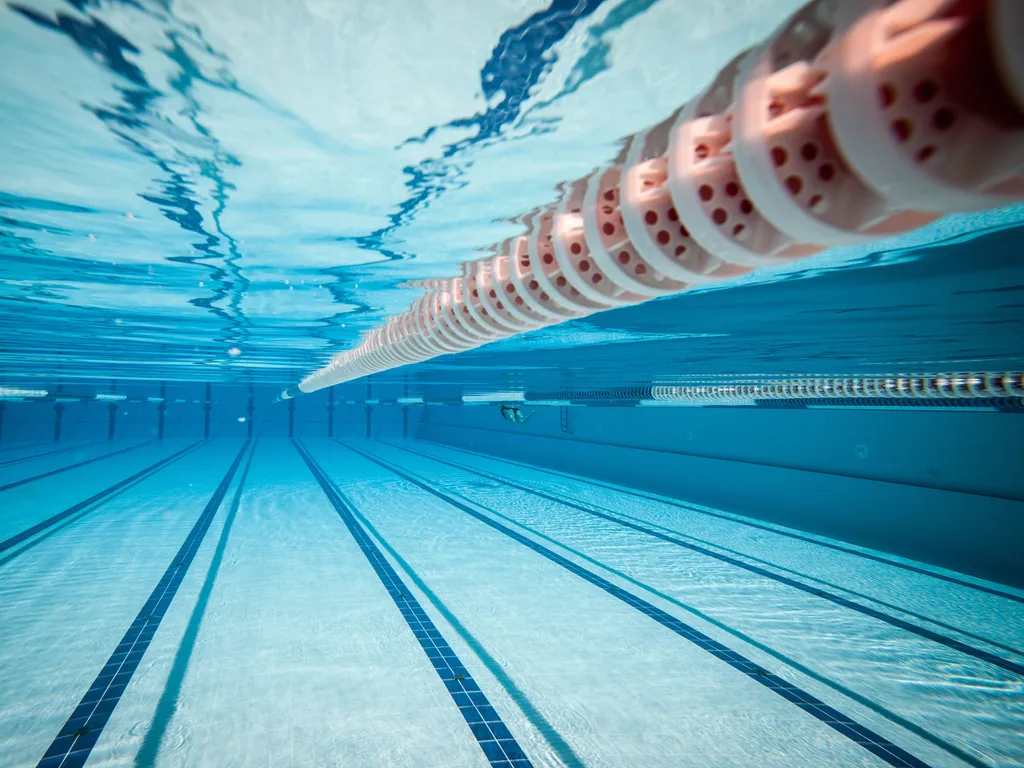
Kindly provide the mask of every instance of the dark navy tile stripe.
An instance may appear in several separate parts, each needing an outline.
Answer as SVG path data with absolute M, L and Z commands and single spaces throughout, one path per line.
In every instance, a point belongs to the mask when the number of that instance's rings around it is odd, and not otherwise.
M 242 470 L 227 512 L 202 585 L 176 652 L 161 695 L 158 700 L 144 737 L 134 759 L 134 768 L 153 768 L 157 763 L 164 740 L 172 720 L 179 707 L 181 692 L 201 628 L 206 617 L 211 595 L 214 589 L 235 520 L 239 511 L 249 472 L 253 463 L 259 440 L 253 443 Z
M 62 467 L 43 473 L 16 481 L 0 486 L 0 492 L 67 471 L 98 461 L 109 458 L 143 447 L 152 443 L 153 441 L 146 442 L 131 446 L 109 453 L 87 459 L 68 466 Z
M 300 443 L 292 441 L 296 448 L 383 584 L 444 684 L 493 768 L 530 768 L 532 764 L 489 702 L 486 696 L 381 551 L 368 535 L 353 514 L 351 504 Z
M 512 529 L 498 522 L 393 465 L 347 443 L 340 443 L 349 449 L 523 545 L 653 619 L 659 623 L 800 708 L 807 713 L 871 752 L 890 765 L 900 768 L 930 768 L 925 763 L 883 737 L 826 704 L 809 693 L 766 670 L 759 665 L 664 611 Z
M 665 496 L 655 495 L 577 475 L 501 457 L 497 459 L 524 468 L 611 490 L 638 498 L 661 503 L 691 512 L 712 517 L 820 546 L 911 572 L 916 573 L 1024 604 L 1024 597 L 984 585 L 971 582 L 949 575 L 893 560 L 867 552 L 833 543 L 820 540 L 791 531 L 757 523 L 747 519 L 739 519 L 682 503 Z M 432 443 L 460 453 L 493 460 L 497 457 L 443 443 Z
M 503 478 L 408 449 L 402 448 L 410 453 L 507 486 L 645 534 L 782 584 L 883 622 L 902 630 L 1018 675 L 1024 676 L 1024 665 L 1012 661 L 964 642 L 856 602 L 825 590 L 724 554 L 716 552 L 647 526 L 610 514 L 612 510 L 592 504 L 585 505 L 551 492 L 539 491 Z
M 79 768 L 84 765 L 149 646 L 223 500 L 250 443 L 247 439 L 227 472 L 157 585 L 90 688 L 51 744 L 36 768 Z
M 60 512 L 1 542 L 0 543 L 0 552 L 4 552 L 78 512 L 100 502 L 104 502 L 121 489 L 156 472 L 195 449 L 201 443 L 197 442 L 157 462 L 127 478 Z
M 792 574 L 802 579 L 821 584 L 826 588 L 832 588 L 928 624 L 941 627 L 957 635 L 974 639 L 993 648 L 997 648 L 1019 657 L 1024 656 L 1023 650 L 975 633 L 966 629 L 914 611 L 906 607 L 885 601 L 877 597 L 862 593 L 769 561 L 750 554 L 721 545 L 702 540 L 690 534 L 686 538 L 747 560 L 756 562 L 774 569 Z M 451 466 L 503 484 L 509 484 L 505 478 L 491 475 L 484 471 L 454 462 Z M 449 463 L 432 455 L 407 447 L 404 442 L 396 443 L 381 439 L 380 443 L 443 463 Z M 593 504 L 593 506 L 615 516 L 644 524 L 644 521 L 626 513 Z M 680 533 L 665 526 L 646 521 L 650 526 L 672 534 Z M 548 491 L 562 499 L 574 499 L 568 496 L 564 496 L 553 491 Z M 571 476 L 563 476 L 567 479 L 572 480 Z
M 94 441 L 84 444 L 66 447 L 54 450 L 0 462 L 0 467 L 10 466 L 34 460 L 53 456 L 72 451 L 84 449 L 98 444 L 101 441 Z

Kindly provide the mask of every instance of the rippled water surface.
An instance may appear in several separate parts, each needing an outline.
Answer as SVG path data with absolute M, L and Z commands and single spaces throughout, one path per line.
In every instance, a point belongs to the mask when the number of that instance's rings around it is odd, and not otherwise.
M 520 230 L 511 217 L 555 199 L 558 182 L 583 175 L 615 156 L 620 138 L 661 119 L 693 94 L 733 55 L 760 38 L 799 4 L 788 0 L 733 0 L 711 3 L 578 0 L 369 4 L 307 0 L 128 1 L 28 0 L 0 5 L 0 341 L 8 378 L 118 378 L 290 383 L 358 341 L 360 332 L 419 295 L 406 281 L 453 274 L 457 265 Z M 665 300 L 529 335 L 416 370 L 442 379 L 454 367 L 463 381 L 492 379 L 510 366 L 549 379 L 557 368 L 578 370 L 571 384 L 709 373 L 933 368 L 937 365 L 1010 367 L 1021 317 L 1017 208 L 947 219 L 902 240 L 828 253 L 779 275 L 747 278 L 748 287 Z M 638 367 L 623 365 L 622 341 L 632 341 Z

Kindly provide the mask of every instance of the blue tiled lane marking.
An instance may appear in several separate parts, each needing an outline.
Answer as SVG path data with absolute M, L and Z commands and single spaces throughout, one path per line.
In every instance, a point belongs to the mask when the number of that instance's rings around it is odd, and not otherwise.
M 0 467 L 8 466 L 57 455 L 87 448 L 97 445 L 100 441 L 94 441 L 83 444 L 72 446 L 50 451 L 0 462 Z
M 930 768 L 927 764 L 881 736 L 824 703 L 809 693 L 775 675 L 757 664 L 655 606 L 591 572 L 529 538 L 498 522 L 390 464 L 346 443 L 340 443 L 357 454 L 393 473 L 525 546 L 655 620 L 659 623 L 797 706 L 804 711 L 874 754 L 887 763 L 897 768 Z
M 493 475 L 408 449 L 402 448 L 410 453 L 507 486 L 640 532 L 777 582 L 886 623 L 915 635 L 1018 675 L 1024 676 L 1024 666 L 1005 658 L 926 628 L 858 603 L 843 597 L 727 555 L 718 553 L 649 527 L 606 513 L 612 511 L 592 505 L 584 505 L 552 493 L 533 489 Z
M 444 684 L 493 768 L 532 768 L 532 764 L 468 671 L 377 546 L 369 537 L 352 513 L 350 503 L 300 443 L 292 441 L 296 448 L 383 584 Z
M 8 483 L 4 485 L 0 486 L 0 492 L 10 489 L 41 479 L 98 461 L 108 458 L 143 447 L 152 443 L 154 441 L 149 441 L 135 445 L 109 453 L 87 459 L 68 466 L 62 467 L 37 475 Z
M 911 572 L 916 573 L 1024 604 L 1024 597 L 997 589 L 887 558 L 868 552 L 817 539 L 787 530 L 757 523 L 751 520 L 733 517 L 682 503 L 669 497 L 643 492 L 623 486 L 602 482 L 594 479 L 542 467 L 502 457 L 500 460 L 527 469 L 569 479 L 573 481 L 611 490 L 637 498 L 654 501 L 691 512 L 700 514 L 820 546 Z M 496 457 L 443 443 L 436 443 L 447 449 L 472 456 L 491 459 Z M 463 427 L 467 429 L 480 429 L 476 427 Z M 670 451 L 657 451 L 665 454 Z
M 94 682 L 39 762 L 36 768 L 79 768 L 84 765 L 152 640 L 214 518 L 249 445 L 247 440 L 193 527 L 170 565 Z
M 89 498 L 5 540 L 0 543 L 0 552 L 5 551 L 78 512 L 98 502 L 105 501 L 117 491 L 159 470 L 180 458 L 197 447 L 199 443 L 197 442 L 161 460 L 133 475 L 101 491 Z

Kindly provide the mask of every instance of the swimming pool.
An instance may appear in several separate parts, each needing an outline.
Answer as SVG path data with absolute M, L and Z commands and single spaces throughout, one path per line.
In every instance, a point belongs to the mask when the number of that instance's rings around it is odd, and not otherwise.
M 662 0 L 380 4 L 27 0 L 0 6 L 0 545 L 0 766 L 617 766 L 1024 766 L 1024 495 L 1021 206 L 1012 195 L 889 237 L 827 233 L 843 243 L 809 256 L 783 231 L 749 271 L 709 251 L 706 275 L 690 262 L 644 283 L 658 245 L 624 245 L 608 268 L 589 229 L 582 256 L 566 238 L 552 272 L 537 271 L 544 234 L 587 214 L 595 189 L 624 211 L 631 244 L 639 231 L 605 176 L 654 162 L 634 154 L 689 128 L 682 109 L 740 53 L 766 38 L 805 4 L 787 0 L 681 4 Z M 301 385 L 333 365 L 342 374 L 303 390 Z
M 95 764 L 177 765 L 228 764 L 484 765 L 497 745 L 538 765 L 682 764 L 696 755 L 709 764 L 847 765 L 1006 764 L 1018 758 L 1021 592 L 753 519 L 474 453 L 421 442 L 269 438 L 253 441 L 133 443 L 99 475 L 85 465 L 62 472 L 63 483 L 43 495 L 15 482 L 69 466 L 67 456 L 34 458 L 5 474 L 4 559 L 4 748 L 8 765 L 33 764 L 52 740 L 51 755 L 91 746 Z M 78 462 L 113 453 L 102 445 L 78 448 Z M 36 525 L 33 538 L 11 536 Z

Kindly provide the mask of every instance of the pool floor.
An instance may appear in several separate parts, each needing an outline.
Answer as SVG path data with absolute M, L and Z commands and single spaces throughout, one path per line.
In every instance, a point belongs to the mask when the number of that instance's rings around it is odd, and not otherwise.
M 1024 596 L 1020 591 L 732 514 L 421 441 L 262 440 L 130 441 L 6 446 L 0 456 L 0 766 L 617 766 L 1024 766 Z

